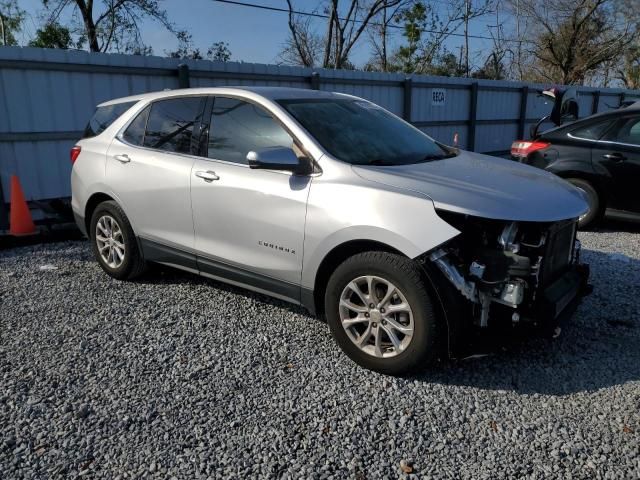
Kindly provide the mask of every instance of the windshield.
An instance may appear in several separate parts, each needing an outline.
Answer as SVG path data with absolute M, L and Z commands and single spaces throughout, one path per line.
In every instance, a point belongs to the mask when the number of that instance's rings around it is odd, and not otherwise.
M 334 157 L 345 162 L 358 165 L 406 165 L 456 156 L 455 151 L 439 144 L 422 132 L 374 104 L 362 100 L 342 99 L 297 99 L 295 100 L 282 100 L 278 102 Z

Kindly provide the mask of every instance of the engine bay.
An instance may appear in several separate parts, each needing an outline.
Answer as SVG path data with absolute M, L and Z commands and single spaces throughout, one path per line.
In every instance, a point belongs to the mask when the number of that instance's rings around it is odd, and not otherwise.
M 570 291 L 562 295 L 554 292 L 560 287 L 566 291 L 570 286 L 559 285 L 567 282 L 563 279 L 573 269 L 580 269 L 580 243 L 576 238 L 577 223 L 574 219 L 548 223 L 536 222 L 516 222 L 485 219 L 446 212 L 438 212 L 442 218 L 459 230 L 461 234 L 429 254 L 427 259 L 437 267 L 466 300 L 471 303 L 474 323 L 481 327 L 487 327 L 494 317 L 510 318 L 511 323 L 548 321 L 546 317 L 559 314 L 572 299 Z M 540 297 L 549 296 L 549 291 L 554 296 L 567 297 L 559 299 L 553 309 L 541 310 L 540 306 L 550 300 Z M 586 277 L 583 271 L 577 278 L 581 284 L 586 285 Z

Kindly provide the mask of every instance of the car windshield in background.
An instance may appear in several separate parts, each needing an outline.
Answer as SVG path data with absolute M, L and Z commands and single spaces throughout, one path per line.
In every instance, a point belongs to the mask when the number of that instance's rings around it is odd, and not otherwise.
M 374 104 L 360 100 L 340 99 L 297 99 L 295 100 L 283 100 L 279 102 L 333 157 L 348 163 L 360 165 L 405 165 L 441 159 L 456 156 L 455 152 L 440 145 L 425 134 Z
M 98 135 L 108 128 L 113 122 L 136 103 L 136 101 L 128 102 L 119 103 L 98 107 L 86 127 L 84 133 L 83 138 L 90 138 Z

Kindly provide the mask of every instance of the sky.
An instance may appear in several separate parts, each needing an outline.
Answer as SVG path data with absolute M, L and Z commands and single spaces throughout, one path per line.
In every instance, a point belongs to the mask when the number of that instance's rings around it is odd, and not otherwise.
M 161 5 L 166 9 L 169 19 L 179 27 L 188 30 L 193 36 L 194 45 L 204 54 L 212 43 L 220 41 L 227 42 L 232 54 L 232 60 L 257 63 L 277 63 L 279 53 L 288 35 L 287 14 L 229 4 L 220 3 L 213 0 L 161 0 Z M 174 50 L 178 46 L 175 37 L 153 21 L 146 21 L 141 27 L 144 43 L 152 46 L 155 55 L 164 55 L 164 51 Z M 42 0 L 19 0 L 20 7 L 27 11 L 28 15 L 23 35 L 25 44 L 39 26 L 42 13 Z M 352 62 L 361 67 L 367 62 L 371 53 L 366 36 L 363 34 L 351 57 Z M 495 18 L 485 18 L 472 21 L 470 30 L 472 34 L 489 35 L 488 24 L 495 23 Z M 470 50 L 478 55 L 486 54 L 490 50 L 491 42 L 487 40 L 473 40 Z M 294 9 L 305 11 L 313 11 L 321 2 L 314 0 L 293 0 Z M 286 0 L 245 0 L 250 3 L 287 8 Z M 462 37 L 450 37 L 447 46 L 449 50 L 456 52 L 463 42 Z M 446 8 L 447 0 L 432 0 L 432 5 Z M 319 31 L 324 31 L 325 20 L 319 19 L 314 21 Z M 401 31 L 397 30 L 391 43 L 402 42 Z

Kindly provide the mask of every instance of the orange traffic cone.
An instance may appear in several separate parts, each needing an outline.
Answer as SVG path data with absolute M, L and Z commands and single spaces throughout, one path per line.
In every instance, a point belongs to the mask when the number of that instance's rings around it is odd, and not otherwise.
M 10 198 L 11 202 L 10 211 L 10 227 L 9 234 L 16 236 L 27 235 L 36 233 L 36 228 L 34 224 L 18 178 L 16 175 L 12 175 L 10 189 Z

